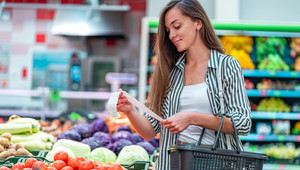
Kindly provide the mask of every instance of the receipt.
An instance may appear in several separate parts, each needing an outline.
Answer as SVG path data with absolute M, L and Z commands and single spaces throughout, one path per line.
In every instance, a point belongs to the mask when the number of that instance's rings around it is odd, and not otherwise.
M 122 91 L 124 96 L 126 96 L 129 101 L 130 102 L 137 107 L 145 112 L 152 117 L 159 121 L 163 121 L 163 119 L 153 112 L 148 108 L 126 92 L 124 91 Z M 120 92 L 113 92 L 108 102 L 108 111 L 110 112 L 110 116 L 113 117 L 118 116 L 117 109 L 116 110 L 117 103 L 119 96 Z
M 108 115 L 112 118 L 118 118 L 119 116 L 117 112 L 117 103 L 119 98 L 120 92 L 116 92 L 112 93 L 107 105 L 107 109 L 108 109 L 110 115 Z

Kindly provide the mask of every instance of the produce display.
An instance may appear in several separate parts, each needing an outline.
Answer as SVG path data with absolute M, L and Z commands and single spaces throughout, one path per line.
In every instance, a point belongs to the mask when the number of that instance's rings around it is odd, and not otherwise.
M 230 35 L 225 35 L 221 37 L 221 41 L 225 49 L 226 54 L 230 55 L 234 57 L 238 60 L 240 64 L 243 69 L 255 69 L 255 66 L 251 59 L 250 54 L 252 52 L 253 48 L 252 49 L 253 43 L 253 38 L 250 36 L 242 36 Z
M 159 139 L 155 138 L 150 141 L 146 141 L 140 136 L 136 133 L 132 133 L 132 127 L 125 125 L 120 125 L 117 129 L 113 134 L 109 134 L 109 127 L 104 120 L 99 118 L 95 120 L 89 124 L 88 123 L 78 124 L 73 127 L 73 129 L 65 131 L 58 136 L 58 139 L 67 139 L 80 142 L 85 144 L 89 146 L 91 150 L 93 150 L 99 147 L 104 147 L 109 149 L 117 155 L 119 154 L 123 147 L 135 144 L 141 146 L 150 154 L 152 154 L 154 148 L 158 147 Z
M 266 98 L 261 100 L 256 109 L 257 111 L 261 111 L 276 112 L 291 112 L 291 107 L 285 103 L 282 99 L 278 98 L 270 97 L 272 98 Z
M 27 149 L 26 150 L 22 144 L 15 144 L 11 142 L 12 135 L 9 133 L 3 133 L 0 137 L 0 159 L 5 159 L 19 155 L 24 155 L 29 156 L 27 155 L 32 155 Z

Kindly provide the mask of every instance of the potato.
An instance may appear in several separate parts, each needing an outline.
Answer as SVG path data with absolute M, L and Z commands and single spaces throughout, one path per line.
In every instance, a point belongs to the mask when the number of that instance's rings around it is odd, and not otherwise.
M 1 145 L 5 148 L 9 146 L 9 140 L 6 138 L 0 137 L 0 145 Z
M 16 155 L 32 155 L 29 151 L 24 148 L 19 148 L 17 151 Z
M 0 136 L 0 137 L 8 139 L 10 141 L 12 137 L 13 136 L 9 133 L 5 133 Z
M 20 149 L 18 148 L 23 148 L 25 147 L 21 144 L 20 143 L 16 144 L 16 150 Z
M 5 159 L 10 156 L 10 152 L 8 151 L 4 151 L 0 153 L 0 159 Z
M 1 144 L 0 147 L 0 153 L 1 153 L 6 150 L 4 148 Z

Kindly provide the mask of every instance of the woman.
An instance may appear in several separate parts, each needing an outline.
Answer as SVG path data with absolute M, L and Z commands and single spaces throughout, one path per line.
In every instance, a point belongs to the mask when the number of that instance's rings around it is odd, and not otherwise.
M 217 72 L 220 57 L 224 57 L 222 65 L 222 81 L 224 93 L 225 109 L 225 113 L 231 116 L 239 135 L 246 135 L 250 132 L 251 124 L 250 108 L 248 99 L 246 93 L 244 79 L 240 65 L 237 60 L 230 56 L 225 55 L 222 47 L 204 10 L 197 0 L 171 0 L 161 12 L 159 23 L 157 47 L 158 55 L 158 62 L 155 70 L 152 76 L 151 86 L 147 101 L 150 108 L 164 119 L 161 123 L 147 115 L 145 117 L 137 112 L 124 96 L 120 95 L 117 107 L 118 111 L 126 113 L 130 121 L 140 135 L 147 140 L 151 140 L 156 134 L 160 132 L 160 155 L 155 169 L 170 169 L 169 157 L 167 150 L 171 145 L 183 143 L 195 144 L 198 140 L 203 128 L 205 128 L 203 139 L 201 144 L 211 146 L 215 140 L 218 140 L 220 148 L 232 149 L 236 149 L 237 145 L 241 146 L 241 142 L 236 143 L 231 134 L 233 133 L 233 124 L 230 118 L 224 118 L 224 122 L 219 139 L 215 139 L 215 134 L 219 127 L 221 118 L 216 116 L 220 111 L 220 107 L 218 95 L 217 76 Z

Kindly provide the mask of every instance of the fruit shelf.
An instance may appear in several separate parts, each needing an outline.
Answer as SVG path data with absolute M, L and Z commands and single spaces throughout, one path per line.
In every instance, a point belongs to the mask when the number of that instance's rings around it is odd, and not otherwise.
M 264 78 L 268 77 L 285 78 L 300 78 L 300 72 L 294 71 L 278 71 L 262 70 L 247 70 L 243 69 L 244 77 L 264 77 Z
M 248 89 L 246 90 L 248 97 L 277 97 L 294 98 L 300 98 L 300 91 L 283 90 L 264 90 L 252 89 L 250 90 Z
M 240 140 L 243 141 L 249 141 L 257 142 L 255 141 L 264 142 L 296 142 L 300 142 L 300 135 L 285 135 L 269 134 L 271 135 L 262 134 L 250 133 L 249 135 L 245 136 L 239 136 Z
M 290 112 L 267 112 L 255 111 L 251 111 L 252 119 L 271 119 L 269 120 L 277 119 L 281 119 L 288 120 L 286 119 L 293 120 L 300 120 L 300 113 Z
M 300 165 L 294 165 L 278 164 L 264 164 L 264 165 L 263 169 L 266 170 L 277 170 L 275 169 L 282 170 L 293 170 L 300 169 Z

